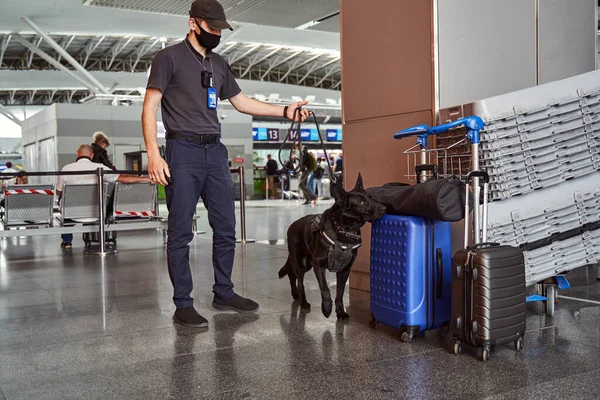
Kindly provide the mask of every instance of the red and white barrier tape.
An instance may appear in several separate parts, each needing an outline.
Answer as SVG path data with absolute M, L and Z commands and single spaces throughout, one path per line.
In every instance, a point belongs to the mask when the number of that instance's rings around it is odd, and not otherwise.
M 10 195 L 31 194 L 53 195 L 55 194 L 55 192 L 51 190 L 5 190 L 4 193 L 6 196 Z
M 139 212 L 129 212 L 119 211 L 115 211 L 115 215 L 122 216 L 124 215 L 129 216 L 139 216 L 146 217 L 153 216 L 156 214 L 155 211 Z

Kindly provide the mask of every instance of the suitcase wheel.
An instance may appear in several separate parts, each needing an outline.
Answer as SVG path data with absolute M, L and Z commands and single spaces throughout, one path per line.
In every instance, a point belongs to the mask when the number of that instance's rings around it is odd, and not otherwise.
M 454 345 L 453 352 L 455 355 L 458 355 L 462 353 L 462 343 L 459 341 L 455 341 Z
M 371 319 L 369 323 L 369 324 L 372 329 L 376 329 L 378 322 L 374 315 L 375 314 L 371 314 Z
M 484 348 L 482 351 L 481 361 L 485 362 L 489 361 L 490 357 L 490 350 L 488 348 Z
M 515 346 L 515 349 L 517 352 L 521 352 L 523 349 L 523 338 L 519 338 L 518 340 L 514 342 Z
M 546 289 L 546 296 L 548 299 L 546 302 L 546 316 L 551 317 L 555 316 L 554 315 L 555 309 L 556 287 L 553 285 L 549 285 Z
M 403 343 L 409 343 L 412 341 L 413 335 L 412 333 L 406 332 L 402 332 L 401 337 L 402 338 L 400 338 Z

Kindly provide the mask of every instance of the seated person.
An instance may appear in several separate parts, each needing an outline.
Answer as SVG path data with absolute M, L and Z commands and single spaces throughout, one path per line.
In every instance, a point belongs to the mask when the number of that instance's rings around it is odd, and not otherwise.
M 61 170 L 62 172 L 73 171 L 95 171 L 99 168 L 103 168 L 104 170 L 111 171 L 111 169 L 102 164 L 93 162 L 92 158 L 95 150 L 89 145 L 81 145 L 78 150 L 76 162 L 67 165 Z M 96 175 L 59 175 L 56 187 L 57 195 L 60 203 L 62 196 L 63 189 L 66 184 L 72 185 L 83 184 L 92 184 L 97 183 L 97 179 Z M 150 178 L 131 175 L 107 174 L 104 177 L 106 182 L 134 183 L 145 182 L 152 182 Z M 63 234 L 61 248 L 68 249 L 72 248 L 73 234 Z
M 28 183 L 28 177 L 29 176 L 25 175 L 27 171 L 21 170 L 14 179 L 8 180 L 6 182 L 5 186 L 7 187 L 3 186 L 0 194 L 0 207 L 4 207 L 5 203 L 5 199 L 4 190 L 10 185 L 27 185 Z

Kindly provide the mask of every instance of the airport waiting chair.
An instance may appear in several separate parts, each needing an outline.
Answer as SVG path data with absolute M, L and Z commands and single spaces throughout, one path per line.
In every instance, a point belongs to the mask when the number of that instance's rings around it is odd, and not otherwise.
M 5 199 L 2 220 L 5 229 L 24 226 L 51 227 L 53 220 L 54 185 L 7 185 L 5 188 Z

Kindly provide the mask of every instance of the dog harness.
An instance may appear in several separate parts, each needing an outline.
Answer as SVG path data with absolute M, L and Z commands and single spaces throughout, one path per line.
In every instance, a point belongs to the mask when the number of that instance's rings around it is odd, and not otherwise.
M 328 264 L 327 269 L 331 272 L 339 272 L 348 266 L 352 260 L 354 250 L 358 249 L 362 245 L 360 238 L 358 238 L 358 242 L 354 244 L 345 244 L 339 241 L 336 241 L 329 237 L 323 228 L 322 216 L 318 215 L 312 218 L 312 231 L 314 232 L 318 231 L 330 245 L 328 253 Z

